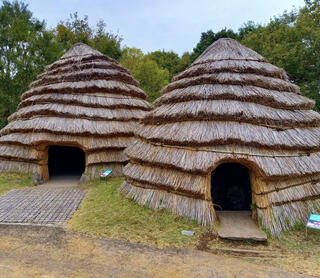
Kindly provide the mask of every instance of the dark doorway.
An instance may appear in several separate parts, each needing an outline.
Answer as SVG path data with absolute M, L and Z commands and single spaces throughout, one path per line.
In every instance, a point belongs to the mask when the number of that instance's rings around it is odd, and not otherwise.
M 74 147 L 56 146 L 49 146 L 48 155 L 48 160 L 49 174 L 51 178 L 55 176 L 81 176 L 85 169 L 85 153 L 79 148 Z
M 250 177 L 248 168 L 240 164 L 236 163 L 224 163 L 219 166 L 212 172 L 211 177 L 211 194 L 212 200 L 216 210 L 251 210 L 250 206 L 251 206 L 252 199 L 250 181 Z

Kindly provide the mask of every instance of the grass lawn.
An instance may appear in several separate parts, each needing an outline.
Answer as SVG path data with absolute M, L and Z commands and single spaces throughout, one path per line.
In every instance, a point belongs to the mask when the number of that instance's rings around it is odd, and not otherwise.
M 88 188 L 88 192 L 78 211 L 74 215 L 67 225 L 69 229 L 91 235 L 100 236 L 106 236 L 110 238 L 121 239 L 127 240 L 133 242 L 138 242 L 150 244 L 160 247 L 172 246 L 177 247 L 185 247 L 196 244 L 200 236 L 208 230 L 203 227 L 199 227 L 195 221 L 191 221 L 185 218 L 171 214 L 164 210 L 156 211 L 143 207 L 136 203 L 126 198 L 117 191 L 124 178 L 112 178 L 107 181 L 94 180 L 83 186 Z M 181 234 L 181 230 L 190 230 L 196 233 L 194 237 L 186 236 Z
M 20 188 L 30 186 L 32 186 L 32 175 L 23 173 L 7 172 L 9 173 L 0 173 L 0 196 L 12 189 Z
M 211 231 L 206 227 L 199 227 L 195 221 L 191 221 L 183 217 L 174 215 L 164 210 L 152 210 L 146 207 L 143 207 L 128 199 L 117 191 L 124 178 L 112 178 L 107 181 L 93 180 L 81 186 L 87 188 L 88 192 L 79 209 L 68 223 L 68 229 L 74 231 L 83 233 L 94 236 L 104 237 L 127 240 L 131 242 L 137 242 L 154 245 L 158 247 L 179 247 L 199 249 L 218 254 L 220 253 L 219 248 L 238 248 L 254 250 L 267 250 L 272 252 L 272 257 L 244 257 L 245 259 L 261 263 L 281 267 L 293 272 L 315 275 L 320 275 L 320 231 L 314 230 L 310 230 L 307 240 L 305 237 L 305 229 L 303 224 L 296 227 L 292 231 L 285 233 L 280 239 L 268 239 L 268 242 L 264 244 L 259 244 L 252 242 L 239 242 L 223 240 L 219 239 L 215 231 Z M 195 236 L 186 236 L 181 234 L 181 230 L 190 230 L 195 232 Z

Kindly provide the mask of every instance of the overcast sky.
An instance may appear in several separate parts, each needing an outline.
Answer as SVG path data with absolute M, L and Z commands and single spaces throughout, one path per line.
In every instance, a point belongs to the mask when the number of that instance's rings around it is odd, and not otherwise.
M 216 32 L 225 27 L 236 30 L 244 23 L 251 20 L 257 23 L 267 23 L 271 17 L 281 14 L 286 10 L 291 10 L 294 6 L 298 8 L 304 5 L 304 0 L 88 0 L 25 0 L 35 17 L 46 21 L 48 27 L 54 27 L 58 21 L 67 19 L 70 14 L 77 11 L 80 16 L 88 15 L 90 24 L 95 25 L 99 19 L 103 19 L 107 25 L 107 29 L 123 37 L 123 45 L 140 48 L 145 52 L 161 49 L 172 50 L 180 54 L 186 51 L 191 51 L 199 40 L 201 33 L 211 29 Z

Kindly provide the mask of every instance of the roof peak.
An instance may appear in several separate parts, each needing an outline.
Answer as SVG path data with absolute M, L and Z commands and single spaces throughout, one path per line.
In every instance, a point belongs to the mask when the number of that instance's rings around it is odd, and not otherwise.
M 262 61 L 266 61 L 261 55 L 254 51 L 244 46 L 237 41 L 231 38 L 221 38 L 214 42 L 195 60 L 194 64 L 203 63 L 212 60 L 249 60 Z
M 84 43 L 80 42 L 79 42 L 75 44 L 60 58 L 63 59 L 64 59 L 76 56 L 97 55 L 100 56 L 104 56 L 102 53 L 97 50 L 96 50 Z

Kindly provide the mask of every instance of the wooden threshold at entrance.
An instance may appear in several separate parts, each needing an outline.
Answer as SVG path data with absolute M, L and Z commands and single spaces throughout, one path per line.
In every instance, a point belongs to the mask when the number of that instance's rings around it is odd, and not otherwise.
M 253 220 L 251 216 L 251 211 L 216 211 L 217 216 L 220 222 L 220 225 L 217 232 L 220 238 L 234 240 L 246 240 L 263 241 L 267 241 L 267 236 L 265 232 L 261 230 Z

